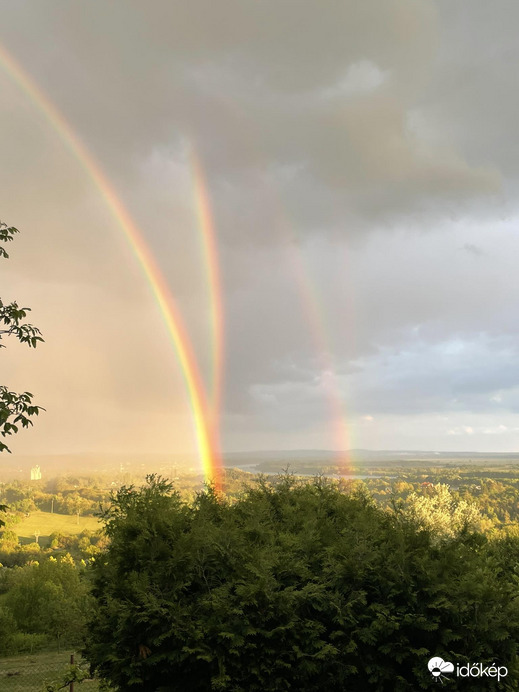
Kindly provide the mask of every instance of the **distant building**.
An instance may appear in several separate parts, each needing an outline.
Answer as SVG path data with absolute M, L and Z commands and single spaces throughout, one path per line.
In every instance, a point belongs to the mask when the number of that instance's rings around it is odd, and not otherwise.
M 31 480 L 41 480 L 42 476 L 40 467 L 41 466 L 37 465 L 36 466 L 31 468 L 31 470 L 30 474 Z

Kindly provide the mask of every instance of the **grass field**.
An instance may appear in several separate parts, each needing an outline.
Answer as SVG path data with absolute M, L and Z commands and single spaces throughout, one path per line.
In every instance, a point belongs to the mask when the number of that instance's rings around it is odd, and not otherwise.
M 32 511 L 29 517 L 24 518 L 20 523 L 11 526 L 12 530 L 16 532 L 22 544 L 33 542 L 35 541 L 35 532 L 39 532 L 39 543 L 43 546 L 47 546 L 50 534 L 57 531 L 66 534 L 71 535 L 79 533 L 85 529 L 94 530 L 101 528 L 97 518 L 93 517 L 79 517 L 79 523 L 76 515 L 65 515 L 54 513 L 39 511 Z
M 70 653 L 42 652 L 40 653 L 0 658 L 0 689 L 4 692 L 42 692 L 44 683 L 54 681 L 70 661 Z M 99 688 L 97 681 L 88 680 L 81 683 L 75 683 L 74 687 L 77 692 L 98 692 Z

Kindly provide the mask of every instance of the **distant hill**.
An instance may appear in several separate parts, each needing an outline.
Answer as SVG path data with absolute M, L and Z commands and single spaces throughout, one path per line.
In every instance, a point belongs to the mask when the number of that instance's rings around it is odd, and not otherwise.
M 353 463 L 358 462 L 371 462 L 375 463 L 395 461 L 424 460 L 444 461 L 453 460 L 463 460 L 466 464 L 470 461 L 482 461 L 495 460 L 501 462 L 506 460 L 519 461 L 519 453 L 496 453 L 465 451 L 461 452 L 412 450 L 384 450 L 353 449 L 345 451 L 321 450 L 271 450 L 228 453 L 224 455 L 224 462 L 226 466 L 240 465 L 246 463 L 258 463 L 275 460 L 291 462 L 292 461 L 319 461 L 330 463 L 348 459 Z
M 336 469 L 351 469 L 352 474 L 367 468 L 394 465 L 403 466 L 461 464 L 490 465 L 519 463 L 519 453 L 445 452 L 414 450 L 382 450 L 354 449 L 345 451 L 310 449 L 290 450 L 256 450 L 224 453 L 223 463 L 226 468 L 238 468 L 253 472 L 279 472 L 287 468 L 292 472 L 307 473 L 334 473 Z M 88 454 L 33 455 L 29 456 L 4 454 L 0 460 L 0 481 L 15 479 L 29 480 L 31 468 L 38 464 L 41 469 L 43 482 L 58 475 L 75 474 L 84 476 L 97 473 L 143 475 L 147 473 L 159 473 L 167 477 L 173 477 L 181 473 L 200 473 L 200 463 L 194 456 L 186 454 Z
M 274 450 L 243 452 L 224 455 L 224 463 L 226 467 L 234 467 L 256 473 L 278 473 L 287 468 L 290 472 L 312 475 L 317 473 L 349 475 L 359 477 L 370 469 L 394 466 L 401 467 L 463 465 L 482 465 L 489 466 L 514 464 L 519 463 L 519 453 L 442 452 L 415 450 L 379 450 L 354 449 L 344 452 L 329 450 Z

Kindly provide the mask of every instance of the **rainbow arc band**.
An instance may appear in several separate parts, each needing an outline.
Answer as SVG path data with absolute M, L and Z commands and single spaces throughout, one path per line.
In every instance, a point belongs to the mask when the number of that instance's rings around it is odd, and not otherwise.
M 195 150 L 194 146 L 190 146 L 190 167 L 193 180 L 194 204 L 202 243 L 208 283 L 213 340 L 213 358 L 212 369 L 213 375 L 211 404 L 213 420 L 215 426 L 220 411 L 223 370 L 224 325 L 225 319 L 222 296 L 223 296 L 215 228 L 214 223 L 208 187 L 200 159 Z
M 218 442 L 216 416 L 210 412 L 205 390 L 191 344 L 179 312 L 165 280 L 140 230 L 129 214 L 101 167 L 62 114 L 15 59 L 0 45 L 0 64 L 6 73 L 22 90 L 43 115 L 62 141 L 79 162 L 100 193 L 126 239 L 147 280 L 175 349 L 185 382 L 193 415 L 196 439 L 205 480 L 213 483 L 217 489 L 221 489 L 221 457 Z M 203 192 L 200 192 L 201 217 L 210 219 Z M 217 255 L 213 237 L 210 253 L 213 259 Z M 214 275 L 210 286 L 217 285 Z

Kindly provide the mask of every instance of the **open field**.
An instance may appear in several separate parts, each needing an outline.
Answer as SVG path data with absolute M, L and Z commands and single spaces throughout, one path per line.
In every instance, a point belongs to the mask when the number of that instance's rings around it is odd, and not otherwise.
M 69 535 L 77 534 L 86 529 L 91 530 L 95 530 L 99 528 L 100 524 L 97 518 L 88 516 L 83 517 L 79 516 L 79 524 L 77 515 L 65 515 L 54 513 L 39 511 L 33 511 L 19 523 L 12 526 L 12 530 L 16 532 L 21 543 L 35 542 L 35 532 L 40 532 L 39 541 L 42 546 L 47 545 L 50 534 L 57 531 Z
M 0 689 L 4 692 L 43 692 L 45 682 L 53 682 L 70 661 L 70 653 L 41 652 L 36 654 L 5 657 L 0 657 Z M 80 692 L 99 692 L 98 682 L 88 680 L 80 684 L 76 683 L 74 687 Z

